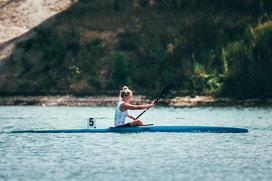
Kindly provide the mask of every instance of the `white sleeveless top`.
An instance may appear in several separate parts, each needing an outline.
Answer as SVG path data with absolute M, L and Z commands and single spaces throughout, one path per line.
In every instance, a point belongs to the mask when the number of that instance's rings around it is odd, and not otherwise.
M 124 111 L 125 112 L 120 111 L 120 105 L 124 103 L 124 101 L 119 101 L 117 104 L 117 105 L 115 109 L 115 115 L 114 122 L 114 126 L 117 126 L 125 124 L 126 117 L 128 116 L 128 110 Z

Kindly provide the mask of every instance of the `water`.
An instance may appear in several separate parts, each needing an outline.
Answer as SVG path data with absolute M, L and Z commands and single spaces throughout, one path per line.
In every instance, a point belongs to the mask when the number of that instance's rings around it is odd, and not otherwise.
M 227 108 L 222 107 L 214 108 L 209 107 L 201 108 L 174 108 L 156 107 L 151 109 L 140 118 L 147 123 L 153 123 L 157 125 L 212 125 L 242 127 L 249 129 L 249 134 L 184 133 L 112 133 L 94 134 L 90 133 L 48 134 L 9 134 L 8 131 L 34 129 L 50 129 L 85 128 L 87 118 L 96 117 L 98 127 L 107 127 L 113 125 L 114 108 L 108 107 L 0 107 L 0 180 L 133 180 L 160 180 L 164 181 L 173 180 L 224 180 L 228 181 L 239 180 L 272 180 L 272 107 L 254 108 L 237 108 L 233 107 Z M 138 115 L 140 111 L 131 111 L 132 115 Z

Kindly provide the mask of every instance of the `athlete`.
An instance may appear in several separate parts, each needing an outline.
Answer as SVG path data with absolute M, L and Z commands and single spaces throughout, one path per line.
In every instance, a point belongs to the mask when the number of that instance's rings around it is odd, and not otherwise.
M 139 120 L 136 120 L 136 118 L 128 114 L 128 110 L 141 110 L 154 106 L 154 102 L 149 103 L 151 104 L 134 105 L 130 104 L 130 103 L 132 99 L 132 91 L 126 86 L 124 86 L 120 92 L 120 100 L 117 104 L 116 106 L 115 113 L 114 126 L 139 126 L 143 125 L 143 122 Z M 126 122 L 126 117 L 127 117 L 133 120 L 127 123 Z

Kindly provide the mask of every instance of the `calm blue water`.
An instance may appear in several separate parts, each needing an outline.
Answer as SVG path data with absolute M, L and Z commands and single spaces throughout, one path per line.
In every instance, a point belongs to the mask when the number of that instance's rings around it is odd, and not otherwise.
M 246 180 L 272 180 L 272 108 L 233 108 L 216 107 L 194 108 L 174 108 L 156 107 L 151 109 L 142 116 L 142 121 L 159 125 L 212 125 L 242 127 L 249 129 L 249 134 L 181 133 L 130 133 L 124 134 L 114 133 L 94 134 L 90 133 L 72 134 L 9 134 L 8 131 L 31 129 L 53 129 L 76 128 L 85 128 L 87 117 L 96 117 L 98 127 L 107 127 L 113 125 L 114 108 L 108 107 L 0 107 L 0 180 L 149 180 L 160 180 L 164 181 L 173 180 L 225 180 L 229 181 Z M 134 115 L 138 115 L 139 111 L 134 111 Z

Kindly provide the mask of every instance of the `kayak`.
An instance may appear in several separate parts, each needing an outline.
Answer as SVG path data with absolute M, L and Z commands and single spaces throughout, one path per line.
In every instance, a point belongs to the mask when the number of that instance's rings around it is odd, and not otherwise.
M 9 132 L 12 133 L 120 133 L 141 132 L 182 132 L 203 133 L 247 133 L 248 131 L 247 129 L 241 128 L 230 127 L 210 126 L 137 126 L 133 127 L 118 127 L 103 128 L 81 129 L 66 129 L 36 130 L 21 130 Z

